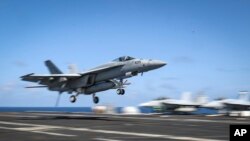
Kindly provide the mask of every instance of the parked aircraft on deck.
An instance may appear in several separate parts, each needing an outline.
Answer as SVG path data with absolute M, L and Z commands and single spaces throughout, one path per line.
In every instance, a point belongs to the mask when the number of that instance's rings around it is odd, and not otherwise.
M 168 99 L 170 98 L 159 100 L 155 100 L 139 104 L 139 106 L 146 107 L 160 108 L 164 111 L 169 112 L 180 112 L 187 113 L 196 111 L 198 107 L 205 103 L 206 103 L 206 97 L 204 96 L 199 96 L 194 99 L 193 100 L 190 92 L 185 92 L 181 94 L 181 99 Z

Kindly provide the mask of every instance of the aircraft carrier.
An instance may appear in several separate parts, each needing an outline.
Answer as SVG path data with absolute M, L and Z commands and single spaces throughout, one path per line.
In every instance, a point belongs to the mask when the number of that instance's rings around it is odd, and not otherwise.
M 108 115 L 102 114 L 80 113 L 47 112 L 0 112 L 0 140 L 5 141 L 46 141 L 55 140 L 62 141 L 66 140 L 76 141 L 80 140 L 89 141 L 146 141 L 152 140 L 157 141 L 165 140 L 174 141 L 224 141 L 229 140 L 229 124 L 249 124 L 250 118 L 223 117 L 212 116 L 178 115 Z

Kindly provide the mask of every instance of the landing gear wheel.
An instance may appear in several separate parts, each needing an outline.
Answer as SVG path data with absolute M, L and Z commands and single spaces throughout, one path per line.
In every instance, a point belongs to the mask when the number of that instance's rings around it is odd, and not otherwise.
M 121 90 L 123 89 L 117 89 L 117 94 L 120 95 L 121 95 L 123 91 Z
M 93 101 L 96 105 L 99 101 L 99 99 L 96 95 L 93 99 Z
M 125 90 L 123 89 L 117 89 L 117 94 L 120 95 L 124 95 L 125 94 Z
M 121 89 L 121 95 L 124 95 L 125 94 L 125 90 L 123 89 Z
M 121 89 L 117 89 L 116 93 L 119 95 L 121 94 Z
M 71 97 L 70 95 L 70 100 L 73 104 L 77 99 L 75 98 L 77 97 L 73 95 Z

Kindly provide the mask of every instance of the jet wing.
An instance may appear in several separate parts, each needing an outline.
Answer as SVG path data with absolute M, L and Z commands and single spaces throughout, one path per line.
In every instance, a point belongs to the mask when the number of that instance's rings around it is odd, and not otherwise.
M 105 66 L 92 69 L 81 73 L 71 74 L 35 74 L 33 73 L 22 76 L 21 77 L 22 80 L 27 81 L 34 82 L 38 82 L 50 80 L 59 78 L 74 79 L 78 78 L 84 75 L 87 75 L 93 73 L 100 73 L 104 71 L 122 66 L 124 65 L 122 64 L 113 64 L 111 65 Z
M 65 78 L 77 78 L 82 76 L 79 74 L 36 74 L 32 73 L 30 74 L 29 74 L 22 76 L 21 77 L 22 80 L 27 81 L 33 82 L 37 82 L 45 80 L 49 80 L 51 79 L 64 77 Z
M 188 106 L 193 107 L 199 107 L 200 105 L 195 103 L 182 101 L 175 101 L 171 102 L 173 101 L 169 101 L 167 102 L 163 102 L 164 105 L 169 108 L 172 108 L 175 109 L 173 108 L 184 107 Z
M 92 73 L 100 73 L 108 70 L 111 69 L 117 68 L 122 66 L 125 64 L 114 64 L 110 65 L 101 67 L 96 67 L 98 68 L 91 69 L 87 71 L 81 73 L 79 74 L 84 75 Z
M 239 110 L 249 110 L 250 108 L 250 103 L 224 103 L 228 109 Z

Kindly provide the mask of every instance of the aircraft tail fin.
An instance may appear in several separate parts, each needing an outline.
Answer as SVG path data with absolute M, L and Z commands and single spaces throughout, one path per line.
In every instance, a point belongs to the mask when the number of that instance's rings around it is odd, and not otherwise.
M 50 60 L 46 60 L 48 61 L 45 61 L 45 65 L 46 65 L 48 69 L 51 74 L 62 74 L 62 71 L 58 69 L 54 63 Z
M 204 95 L 198 95 L 195 100 L 196 103 L 199 104 L 204 104 L 208 102 L 208 97 Z
M 74 74 L 74 73 L 78 73 L 79 72 L 76 65 L 75 64 L 71 64 L 68 66 L 69 72 L 69 73 Z
M 240 91 L 239 94 L 239 100 L 245 101 L 249 101 L 249 95 L 247 91 Z
M 192 96 L 191 92 L 183 92 L 181 96 L 181 99 L 187 101 L 192 101 Z

